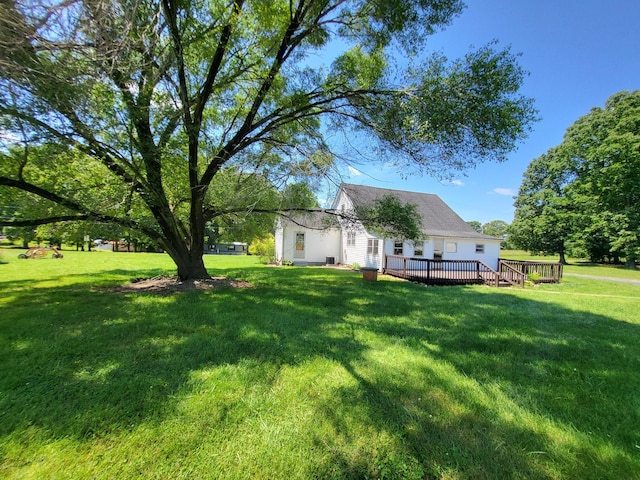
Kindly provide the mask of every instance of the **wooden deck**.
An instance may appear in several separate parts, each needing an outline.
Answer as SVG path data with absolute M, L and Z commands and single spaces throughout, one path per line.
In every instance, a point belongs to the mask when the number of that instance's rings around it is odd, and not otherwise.
M 497 272 L 481 262 L 473 260 L 466 261 L 446 260 L 434 260 L 390 255 L 386 255 L 384 272 L 390 275 L 432 285 L 444 285 L 489 284 L 497 284 L 498 280 Z
M 539 262 L 521 262 L 506 260 L 500 260 L 497 272 L 479 260 L 438 260 L 390 255 L 385 256 L 384 272 L 393 276 L 431 285 L 452 285 L 485 284 L 493 286 L 517 286 L 524 287 L 525 281 L 530 279 L 539 282 L 559 282 L 562 274 L 562 265 Z

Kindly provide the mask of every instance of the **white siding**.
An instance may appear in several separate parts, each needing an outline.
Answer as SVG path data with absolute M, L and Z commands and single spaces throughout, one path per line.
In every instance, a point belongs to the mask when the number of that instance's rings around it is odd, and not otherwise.
M 342 244 L 343 248 L 342 255 L 340 262 L 349 265 L 357 264 L 363 267 L 373 267 L 382 268 L 383 259 L 384 255 L 383 250 L 383 241 L 379 238 L 366 232 L 365 230 L 352 230 L 355 234 L 355 245 L 347 245 L 347 230 L 343 231 Z M 378 240 L 378 254 L 368 254 L 368 245 L 369 239 L 374 239 Z
M 500 240 L 448 238 L 445 241 L 445 247 L 443 255 L 443 260 L 478 260 L 483 262 L 493 269 L 497 269 L 500 252 Z M 456 243 L 456 252 L 447 252 L 447 243 Z M 484 245 L 484 253 L 476 253 L 476 245 Z
M 279 248 L 278 253 L 279 260 L 291 261 L 298 264 L 325 264 L 327 257 L 334 257 L 336 262 L 339 262 L 338 253 L 340 249 L 341 235 L 339 229 L 318 230 L 310 229 L 292 225 L 282 228 L 280 234 L 276 236 L 276 248 Z M 300 257 L 295 257 L 295 252 L 296 234 L 304 232 L 305 236 L 304 256 Z
M 275 235 L 275 256 L 276 262 L 280 263 L 284 260 L 283 256 L 284 248 L 284 240 L 283 236 L 284 228 L 280 219 L 279 218 L 276 224 Z
M 443 260 L 478 260 L 483 262 L 493 269 L 497 269 L 498 260 L 500 253 L 500 241 L 496 240 L 457 238 L 443 238 L 444 244 Z M 431 238 L 424 242 L 423 254 L 420 258 L 434 259 L 434 239 Z M 406 241 L 403 244 L 403 256 L 410 257 L 415 257 L 415 249 L 412 242 Z M 386 239 L 384 242 L 385 248 L 384 253 L 387 255 L 393 255 L 394 251 L 394 240 Z M 484 253 L 476 253 L 476 245 L 484 245 Z M 455 244 L 455 252 L 448 251 L 447 244 Z
M 366 231 L 362 224 L 354 225 L 345 225 L 343 221 L 342 244 L 342 249 L 340 262 L 349 265 L 359 264 L 362 267 L 375 267 L 381 270 L 383 266 L 385 250 L 384 241 L 379 237 Z M 353 203 L 341 190 L 333 204 L 333 208 L 338 211 L 342 210 L 349 211 L 353 209 Z M 369 239 L 378 239 L 378 254 L 368 254 L 368 245 Z M 355 245 L 351 246 L 347 244 L 347 233 L 350 231 L 355 233 Z

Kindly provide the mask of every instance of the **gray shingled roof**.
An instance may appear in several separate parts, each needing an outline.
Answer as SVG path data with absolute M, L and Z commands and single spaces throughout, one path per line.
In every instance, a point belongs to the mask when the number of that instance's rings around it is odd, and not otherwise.
M 419 212 L 423 219 L 423 230 L 428 236 L 445 237 L 453 237 L 496 240 L 496 238 L 477 232 L 460 217 L 442 200 L 436 194 L 430 194 L 397 190 L 342 183 L 341 188 L 356 206 L 361 205 L 366 205 L 377 199 L 387 195 L 392 195 L 398 198 L 401 202 L 416 205 Z

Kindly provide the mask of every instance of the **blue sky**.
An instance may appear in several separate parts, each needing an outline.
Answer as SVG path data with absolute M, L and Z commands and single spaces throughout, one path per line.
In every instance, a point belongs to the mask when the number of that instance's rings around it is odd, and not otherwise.
M 445 184 L 429 177 L 412 177 L 404 180 L 396 171 L 377 165 L 361 165 L 344 180 L 351 183 L 437 194 L 466 221 L 477 220 L 483 223 L 497 219 L 511 222 L 513 218 L 513 197 L 517 192 L 525 170 L 531 161 L 561 142 L 566 129 L 594 106 L 603 106 L 607 98 L 620 90 L 640 90 L 640 2 L 636 0 L 500 0 L 469 0 L 466 10 L 445 30 L 430 38 L 431 49 L 442 50 L 450 59 L 462 57 L 472 46 L 481 47 L 496 38 L 501 46 L 511 45 L 512 53 L 520 53 L 519 62 L 529 74 L 521 91 L 526 96 L 534 99 L 541 120 L 535 124 L 529 136 L 510 157 L 506 163 L 483 165 L 458 178 L 452 183 Z

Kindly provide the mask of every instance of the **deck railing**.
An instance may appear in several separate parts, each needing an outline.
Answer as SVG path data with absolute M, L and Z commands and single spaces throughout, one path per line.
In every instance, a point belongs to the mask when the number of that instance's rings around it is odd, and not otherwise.
M 499 262 L 499 271 L 502 275 L 502 270 L 503 266 L 507 266 L 521 273 L 528 279 L 537 283 L 558 283 L 562 280 L 563 266 L 560 262 L 547 262 L 500 259 Z
M 385 255 L 384 272 L 394 276 L 432 285 L 454 285 L 486 283 L 497 286 L 500 281 L 498 273 L 482 262 L 475 260 L 435 260 L 394 255 Z
M 513 267 L 507 263 L 499 261 L 498 266 L 498 275 L 501 281 L 506 282 L 512 285 L 517 286 L 524 287 L 524 284 L 527 277 L 524 273 Z

